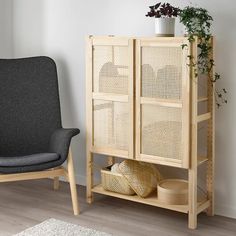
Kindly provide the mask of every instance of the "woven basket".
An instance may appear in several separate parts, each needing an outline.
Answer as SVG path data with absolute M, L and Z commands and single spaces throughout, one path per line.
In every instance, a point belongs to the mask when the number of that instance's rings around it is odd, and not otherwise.
M 125 178 L 129 185 L 135 192 L 138 196 L 145 198 L 155 190 L 157 189 L 157 183 L 161 180 L 161 176 L 159 172 L 153 164 L 146 163 L 134 161 L 132 160 L 126 160 L 119 164 L 119 169 L 122 174 Z
M 127 195 L 133 195 L 135 194 L 134 190 L 130 187 L 125 178 L 122 174 L 111 172 L 110 167 L 106 167 L 101 170 L 101 179 L 102 185 L 105 190 L 119 193 Z

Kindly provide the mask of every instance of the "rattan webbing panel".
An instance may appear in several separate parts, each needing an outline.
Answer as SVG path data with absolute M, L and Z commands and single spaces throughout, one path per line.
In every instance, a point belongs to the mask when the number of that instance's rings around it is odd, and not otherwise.
M 142 115 L 141 118 L 142 119 L 141 136 L 141 153 L 160 157 L 176 159 L 182 159 L 182 121 L 182 110 L 179 108 L 164 107 L 155 105 L 147 105 L 145 104 L 141 106 Z
M 128 103 L 116 102 L 100 100 L 94 100 L 93 109 L 94 117 L 93 124 L 94 134 L 94 138 L 93 143 L 95 147 L 99 147 L 106 148 L 106 147 L 111 148 L 122 150 L 128 150 L 128 140 L 129 120 L 129 116 Z
M 93 92 L 121 94 L 128 94 L 128 82 L 129 72 L 128 61 L 129 57 L 128 52 L 128 46 L 94 46 L 93 49 Z
M 166 99 L 181 99 L 182 65 L 182 58 L 183 52 L 180 46 L 176 47 L 156 46 L 157 47 L 142 47 L 141 58 L 142 67 L 141 70 L 141 96 L 146 97 L 152 97 Z

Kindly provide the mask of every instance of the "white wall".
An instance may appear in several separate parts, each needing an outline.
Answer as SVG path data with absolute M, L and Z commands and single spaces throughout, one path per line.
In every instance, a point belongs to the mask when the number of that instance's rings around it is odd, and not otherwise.
M 12 56 L 12 0 L 0 0 L 0 58 L 8 58 Z
M 46 29 L 44 23 L 46 20 L 46 9 L 45 0 L 13 0 L 12 16 L 13 22 L 12 30 L 13 32 L 13 44 L 12 48 L 15 57 L 27 56 L 31 56 L 44 54 L 45 36 Z
M 13 48 L 15 57 L 19 57 L 35 55 L 48 55 L 52 57 L 56 60 L 58 67 L 63 119 L 64 127 L 74 126 L 81 128 L 81 134 L 73 142 L 73 150 L 77 159 L 76 164 L 77 176 L 80 183 L 85 183 L 85 69 L 85 36 L 89 34 L 98 35 L 106 35 L 110 34 L 119 35 L 152 35 L 154 30 L 153 20 L 144 16 L 147 10 L 147 6 L 157 2 L 153 0 L 142 1 L 144 0 L 88 0 L 84 1 L 80 0 L 13 0 L 13 27 L 14 37 Z M 192 2 L 197 3 L 201 6 L 207 8 L 210 12 L 215 20 L 213 30 L 216 37 L 216 57 L 217 69 L 222 75 L 224 79 L 218 84 L 229 89 L 228 98 L 229 104 L 216 112 L 217 121 L 216 128 L 216 212 L 223 215 L 231 216 L 236 218 L 236 190 L 235 185 L 236 173 L 235 169 L 236 165 L 236 157 L 235 159 L 236 147 L 235 143 L 236 137 L 236 125 L 235 127 L 236 109 L 234 103 L 236 94 L 232 92 L 236 85 L 236 66 L 233 65 L 236 61 L 236 42 L 235 44 L 236 32 L 235 26 L 236 18 L 235 9 L 228 6 L 234 6 L 235 0 L 228 0 L 226 5 L 218 1 L 193 0 Z M 189 3 L 186 0 L 178 1 L 169 1 L 181 7 Z M 181 27 L 177 25 L 177 32 L 180 32 Z

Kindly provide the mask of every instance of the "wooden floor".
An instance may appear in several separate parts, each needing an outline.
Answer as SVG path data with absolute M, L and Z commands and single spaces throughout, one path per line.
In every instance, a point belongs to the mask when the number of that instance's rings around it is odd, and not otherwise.
M 49 218 L 54 218 L 91 228 L 121 236 L 123 235 L 150 236 L 194 236 L 236 236 L 236 220 L 218 216 L 212 217 L 208 217 L 203 214 L 199 216 L 198 230 L 187 230 L 187 215 L 158 208 L 99 195 L 96 194 L 95 201 L 92 205 L 88 205 L 85 200 L 85 187 L 79 187 L 79 198 L 82 212 L 80 216 L 73 217 L 68 184 L 64 183 L 61 184 L 60 190 L 56 191 L 52 189 L 53 184 L 51 180 L 37 180 L 35 181 L 30 181 L 0 184 L 0 236 L 7 236 L 21 231 L 27 228 L 35 225 Z

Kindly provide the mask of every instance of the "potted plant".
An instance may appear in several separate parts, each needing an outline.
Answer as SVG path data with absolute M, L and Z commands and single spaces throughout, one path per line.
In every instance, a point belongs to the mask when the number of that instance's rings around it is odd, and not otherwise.
M 213 19 L 209 14 L 208 10 L 198 7 L 188 6 L 183 9 L 179 11 L 180 22 L 185 26 L 186 34 L 190 43 L 195 40 L 195 36 L 197 36 L 199 40 L 198 44 L 199 52 L 197 60 L 189 55 L 190 61 L 190 65 L 194 67 L 195 71 L 195 76 L 198 76 L 198 74 L 208 74 L 208 78 L 210 78 L 212 85 L 222 77 L 216 72 L 212 78 L 211 72 L 215 64 L 213 59 L 210 59 L 209 55 L 211 54 L 213 49 L 211 45 L 212 34 L 211 33 L 211 27 Z M 228 102 L 225 97 L 227 92 L 225 88 L 219 90 L 215 88 L 215 99 L 217 107 L 219 107 L 223 104 Z M 188 45 L 182 45 L 182 49 L 183 48 Z
M 155 19 L 155 32 L 156 36 L 167 36 L 171 37 L 174 36 L 175 28 L 175 19 L 179 14 L 179 8 L 175 7 L 168 3 L 163 3 L 163 4 L 160 2 L 152 6 L 149 6 L 150 10 L 146 15 L 148 17 L 154 17 Z

